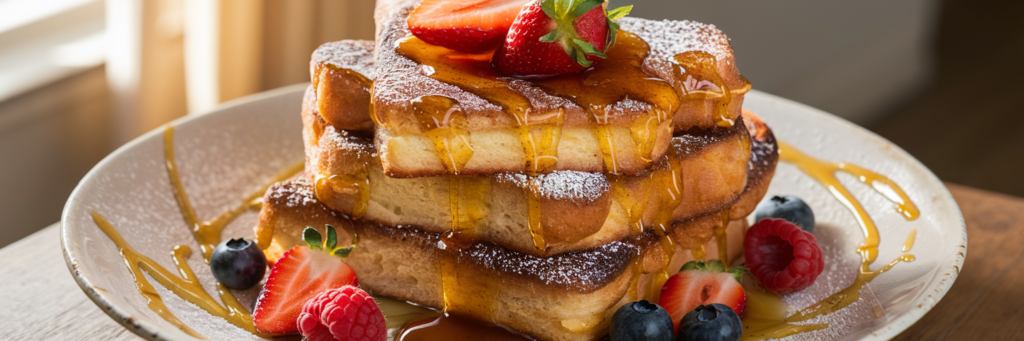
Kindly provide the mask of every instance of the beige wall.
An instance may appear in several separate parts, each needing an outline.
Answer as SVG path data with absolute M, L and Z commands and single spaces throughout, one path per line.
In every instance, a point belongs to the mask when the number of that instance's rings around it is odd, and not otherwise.
M 102 68 L 97 68 L 57 83 L 30 92 L 0 103 L 0 191 L 0 243 L 0 248 L 59 220 L 63 205 L 73 188 L 91 167 L 114 148 L 111 142 L 111 103 Z

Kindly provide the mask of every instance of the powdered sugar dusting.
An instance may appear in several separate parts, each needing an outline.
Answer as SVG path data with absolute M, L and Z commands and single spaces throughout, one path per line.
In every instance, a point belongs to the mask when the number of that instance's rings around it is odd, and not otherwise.
M 303 207 L 320 204 L 314 196 L 311 183 L 305 175 L 299 175 L 290 180 L 276 184 L 269 188 L 265 196 L 265 201 L 283 203 L 288 207 Z
M 635 34 L 645 41 L 649 46 L 649 54 L 644 61 L 644 70 L 672 83 L 676 84 L 674 67 L 677 63 L 674 58 L 677 54 L 692 51 L 704 51 L 714 56 L 720 61 L 728 61 L 732 59 L 733 52 L 728 39 L 723 32 L 713 25 L 686 20 L 682 21 L 666 20 L 659 21 L 646 19 L 626 17 L 618 21 L 622 30 Z
M 356 136 L 351 131 L 345 130 L 339 130 L 330 125 L 326 125 L 320 140 L 320 148 L 324 148 L 332 150 L 349 152 L 361 159 L 377 157 L 377 152 L 371 139 L 366 137 Z
M 494 175 L 494 179 L 499 182 L 513 184 L 518 187 L 527 190 L 535 190 L 542 198 L 561 201 L 585 202 L 589 203 L 599 199 L 609 191 L 610 184 L 606 176 L 600 173 L 596 173 L 573 171 L 555 171 L 547 174 L 536 175 L 533 188 L 530 184 L 530 177 L 521 173 L 502 173 Z
M 622 273 L 639 253 L 640 247 L 628 243 L 616 241 L 588 250 L 578 251 L 547 257 L 538 257 L 512 251 L 488 244 L 478 243 L 468 248 L 459 251 L 461 256 L 476 264 L 502 273 L 528 277 L 547 285 L 558 286 L 566 289 L 586 292 L 601 288 Z
M 311 71 L 315 72 L 316 66 L 325 63 L 336 67 L 349 69 L 361 74 L 371 80 L 375 79 L 375 70 L 373 60 L 373 54 L 374 42 L 365 40 L 340 40 L 342 41 L 328 42 L 318 47 L 313 53 L 311 57 Z

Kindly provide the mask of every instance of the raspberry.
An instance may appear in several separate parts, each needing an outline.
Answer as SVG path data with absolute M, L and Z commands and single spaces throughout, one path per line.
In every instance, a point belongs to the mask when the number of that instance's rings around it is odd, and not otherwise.
M 822 272 L 824 266 L 822 252 L 814 236 L 786 220 L 766 218 L 756 223 L 747 231 L 744 242 L 744 252 L 747 266 L 751 274 L 767 289 L 780 294 L 786 294 L 799 291 L 811 285 Z
M 353 286 L 347 285 L 340 288 L 325 291 L 312 298 L 305 303 L 297 321 L 301 335 L 312 341 L 328 341 L 332 340 L 351 341 L 386 341 L 386 330 L 385 319 L 375 301 L 365 291 Z

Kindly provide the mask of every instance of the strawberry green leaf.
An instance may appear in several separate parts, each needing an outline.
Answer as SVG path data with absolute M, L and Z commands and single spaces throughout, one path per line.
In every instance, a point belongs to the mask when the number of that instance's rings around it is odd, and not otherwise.
M 552 43 L 557 41 L 561 39 L 561 35 L 557 29 L 556 29 L 543 36 L 539 39 L 541 42 Z
M 570 57 L 575 60 L 578 64 L 585 67 L 589 67 L 592 63 L 590 60 L 586 59 L 586 54 L 582 53 L 581 53 L 576 49 L 572 49 L 570 53 Z
M 606 15 L 609 20 L 616 20 L 622 18 L 629 14 L 633 7 L 633 5 L 626 6 L 620 7 L 606 12 Z
M 706 261 L 706 265 L 705 270 L 715 272 L 724 272 L 726 269 L 722 262 L 719 260 L 711 260 L 707 262 Z
M 748 272 L 748 270 L 745 266 L 741 265 L 730 268 L 727 272 L 729 273 L 737 280 L 735 281 L 742 283 L 742 276 L 743 274 Z
M 590 55 L 596 56 L 602 58 L 607 58 L 607 56 L 602 52 L 598 50 L 591 44 L 585 41 L 578 39 L 573 39 L 573 42 L 577 44 L 582 50 L 585 54 Z
M 703 263 L 698 261 L 690 261 L 686 263 L 680 268 L 679 272 L 681 272 L 689 270 L 697 270 L 702 268 L 703 267 Z
M 353 233 L 352 241 L 351 245 L 347 247 L 343 247 L 335 248 L 331 249 L 330 254 L 343 258 L 347 258 L 356 246 L 358 241 L 358 235 Z
M 311 226 L 307 226 L 303 231 L 302 235 L 305 242 L 310 249 L 315 250 L 321 249 L 323 240 L 321 233 Z
M 555 5 L 555 1 L 553 0 L 547 0 L 542 3 L 541 6 L 542 11 L 550 18 L 555 19 L 557 15 L 556 12 Z
M 606 44 L 606 49 L 609 49 L 614 46 L 616 42 L 617 32 L 619 29 L 619 24 L 615 23 L 608 19 L 609 30 L 608 31 L 608 38 Z
M 337 243 L 337 234 L 334 227 L 331 225 L 326 225 L 327 231 L 327 238 L 323 248 L 326 250 L 333 250 Z

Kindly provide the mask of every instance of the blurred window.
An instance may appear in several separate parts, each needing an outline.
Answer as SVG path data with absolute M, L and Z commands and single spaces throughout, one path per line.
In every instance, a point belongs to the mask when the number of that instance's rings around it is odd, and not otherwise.
M 54 81 L 62 79 L 88 69 L 102 65 L 105 59 L 104 28 L 104 0 L 0 0 L 0 101 L 4 100 Z

